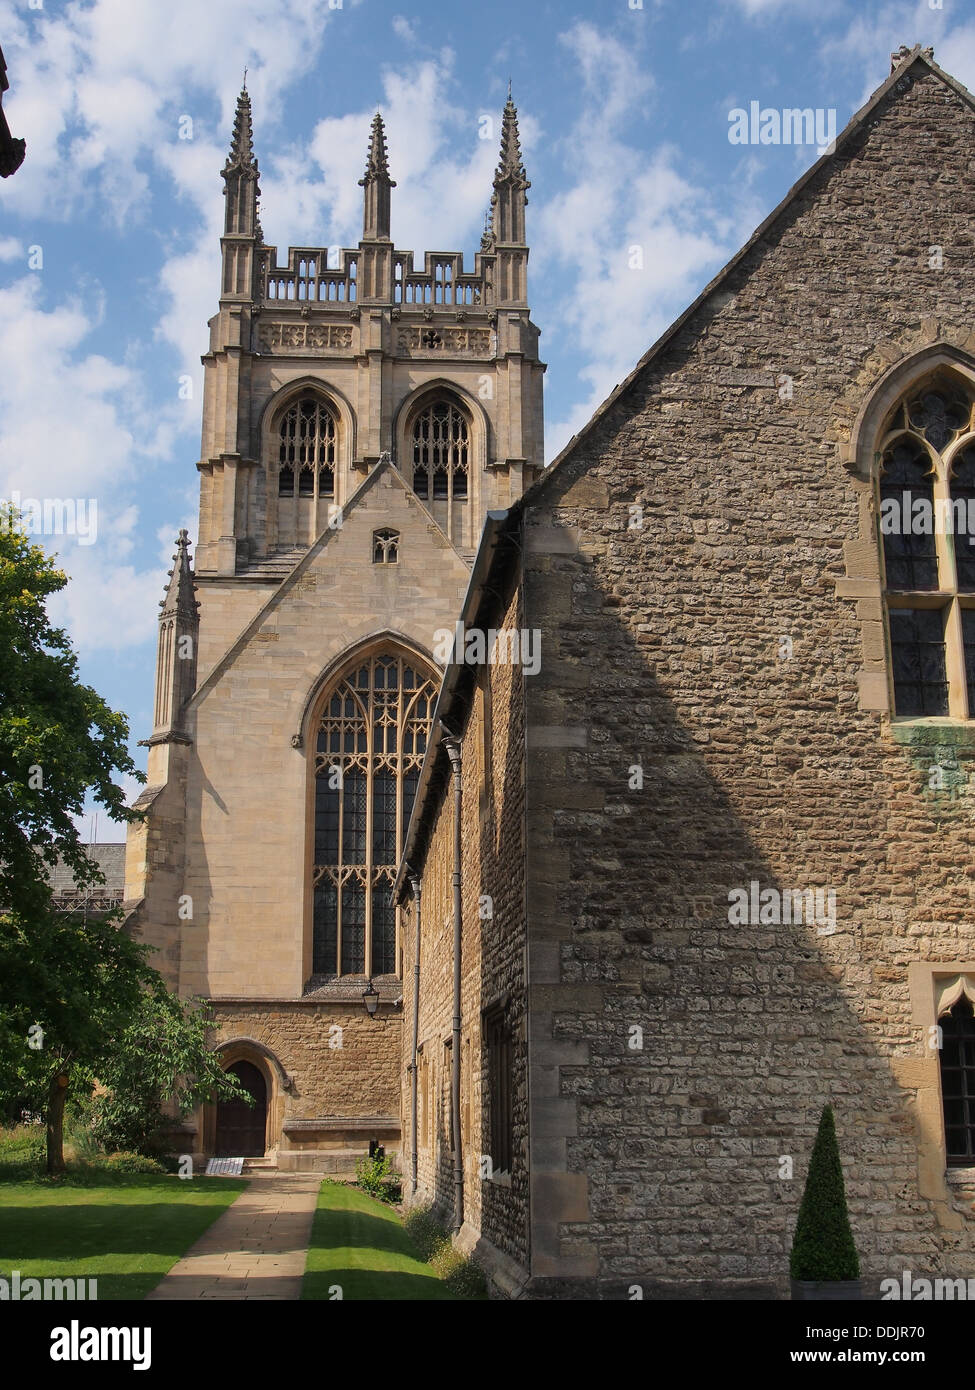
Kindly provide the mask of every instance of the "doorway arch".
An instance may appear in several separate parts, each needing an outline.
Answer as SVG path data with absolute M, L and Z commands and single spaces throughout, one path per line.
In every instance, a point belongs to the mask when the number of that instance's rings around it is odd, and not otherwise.
M 266 1150 L 266 1140 L 268 1097 L 265 1078 L 257 1066 L 247 1060 L 237 1060 L 225 1069 L 227 1073 L 235 1076 L 243 1089 L 251 1095 L 255 1103 L 251 1107 L 244 1100 L 220 1098 L 217 1102 L 214 1153 L 218 1157 L 264 1157 Z

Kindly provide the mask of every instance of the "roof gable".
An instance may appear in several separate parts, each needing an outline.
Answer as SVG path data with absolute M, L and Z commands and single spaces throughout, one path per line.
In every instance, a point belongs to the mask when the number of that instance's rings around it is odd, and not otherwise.
M 832 145 L 801 177 L 743 245 L 680 316 L 673 322 L 638 361 L 630 373 L 618 384 L 585 424 L 568 442 L 539 478 L 514 505 L 515 509 L 531 504 L 546 488 L 552 476 L 569 459 L 577 454 L 578 450 L 626 392 L 664 351 L 681 330 L 706 303 L 722 289 L 742 262 L 794 205 L 805 190 L 833 161 L 835 157 L 868 122 L 873 113 L 913 68 L 920 67 L 937 77 L 975 114 L 975 96 L 934 62 L 932 49 L 916 44 L 913 48 L 903 47 L 891 56 L 892 68 L 890 75 L 854 115 Z

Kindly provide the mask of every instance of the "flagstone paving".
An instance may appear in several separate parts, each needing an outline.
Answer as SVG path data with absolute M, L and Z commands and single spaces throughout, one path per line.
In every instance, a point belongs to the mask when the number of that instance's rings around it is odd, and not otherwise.
M 249 1186 L 146 1297 L 150 1299 L 252 1299 L 299 1300 L 321 1174 L 254 1172 Z

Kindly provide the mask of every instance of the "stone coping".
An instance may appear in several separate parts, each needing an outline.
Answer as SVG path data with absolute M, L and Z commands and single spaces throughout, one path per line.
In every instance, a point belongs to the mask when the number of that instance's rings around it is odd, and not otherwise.
M 282 1128 L 285 1133 L 302 1133 L 340 1131 L 378 1131 L 399 1133 L 401 1123 L 397 1118 L 388 1116 L 356 1117 L 332 1117 L 316 1119 L 302 1119 L 284 1120 Z

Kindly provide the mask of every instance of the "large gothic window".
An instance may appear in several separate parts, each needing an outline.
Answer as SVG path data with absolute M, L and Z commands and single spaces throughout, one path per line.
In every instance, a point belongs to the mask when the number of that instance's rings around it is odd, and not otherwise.
M 909 391 L 888 417 L 880 446 L 879 511 L 896 716 L 943 716 L 975 719 L 975 432 L 973 428 L 973 392 L 953 374 L 941 373 Z
M 300 497 L 334 497 L 334 478 L 336 455 L 336 419 L 328 406 L 315 396 L 307 395 L 293 403 L 283 416 L 279 427 L 278 494 L 283 497 L 294 497 L 296 485 Z
M 470 445 L 468 420 L 462 410 L 449 399 L 438 399 L 421 410 L 413 422 L 411 437 L 413 464 L 413 490 L 424 501 L 466 501 L 468 496 L 468 480 Z
M 384 652 L 358 662 L 341 677 L 325 701 L 317 733 L 315 805 L 313 971 L 318 976 L 366 975 L 370 977 L 396 973 L 396 910 L 389 899 L 417 787 L 436 697 L 436 683 L 409 657 Z

